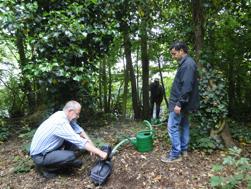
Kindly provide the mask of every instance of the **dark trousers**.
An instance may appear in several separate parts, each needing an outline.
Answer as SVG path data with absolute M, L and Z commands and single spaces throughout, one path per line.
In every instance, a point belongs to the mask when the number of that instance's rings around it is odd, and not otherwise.
M 156 118 L 159 119 L 160 108 L 161 102 L 156 102 L 151 100 L 151 117 L 153 117 L 154 103 L 156 103 Z
M 77 147 L 74 145 L 68 142 L 65 142 L 64 145 L 64 149 L 61 148 L 57 150 L 49 152 L 49 153 L 42 155 L 44 154 L 40 154 L 32 156 L 31 156 L 33 160 L 37 167 L 47 171 L 51 171 L 66 170 L 69 168 L 77 167 L 81 167 L 82 165 L 82 161 L 78 159 L 77 151 Z

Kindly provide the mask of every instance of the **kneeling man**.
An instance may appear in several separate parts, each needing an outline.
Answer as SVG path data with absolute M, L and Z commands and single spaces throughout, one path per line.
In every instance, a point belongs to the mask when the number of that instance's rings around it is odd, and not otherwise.
M 56 172 L 60 170 L 66 169 L 74 167 L 82 167 L 82 160 L 78 159 L 78 156 L 75 149 L 86 150 L 92 154 L 96 154 L 102 159 L 107 159 L 107 153 L 100 150 L 101 149 L 96 148 L 88 136 L 80 126 L 76 123 L 76 119 L 78 119 L 81 110 L 81 106 L 78 102 L 74 101 L 67 102 L 62 111 L 58 111 L 53 114 L 39 126 L 34 136 L 33 137 L 30 149 L 30 153 L 31 157 L 36 165 L 37 170 L 46 178 L 52 178 L 56 176 Z

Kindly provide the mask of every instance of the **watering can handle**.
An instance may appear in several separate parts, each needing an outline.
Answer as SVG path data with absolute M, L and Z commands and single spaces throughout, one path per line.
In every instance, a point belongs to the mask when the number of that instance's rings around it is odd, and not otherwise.
M 150 122 L 146 120 L 144 120 L 143 123 L 148 127 L 149 127 L 150 130 L 153 130 L 152 126 Z
M 153 139 L 154 137 L 155 130 L 142 130 L 137 133 L 139 133 L 150 132 L 148 133 L 152 134 Z

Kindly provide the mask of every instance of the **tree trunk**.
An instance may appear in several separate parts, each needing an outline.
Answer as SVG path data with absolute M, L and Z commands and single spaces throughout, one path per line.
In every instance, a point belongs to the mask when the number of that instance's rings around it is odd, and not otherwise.
M 107 96 L 107 83 L 106 68 L 106 60 L 104 57 L 102 68 L 102 77 L 103 93 L 103 98 L 104 112 L 107 113 L 108 111 L 108 105 L 107 101 L 108 103 Z
M 103 110 L 102 95 L 102 64 L 100 61 L 99 66 L 99 105 L 101 110 Z
M 108 112 L 111 112 L 111 100 L 112 96 L 111 98 L 112 88 L 112 79 L 111 68 L 111 64 L 109 60 L 108 67 L 109 80 L 108 93 L 108 103 L 107 101 L 108 107 Z
M 144 18 L 143 19 L 141 25 L 141 32 L 140 30 L 141 36 L 141 50 L 142 68 L 142 74 L 143 86 L 142 84 L 143 92 L 143 119 L 149 120 L 150 119 L 149 96 L 149 64 L 147 48 L 147 35 L 146 22 Z
M 120 97 L 121 89 L 124 83 L 124 81 L 122 81 L 119 87 L 117 95 L 115 98 L 114 103 L 112 107 L 114 108 L 112 109 L 117 111 L 117 113 L 121 114 L 121 112 L 123 117 L 123 106 L 122 109 L 122 113 L 121 110 L 120 101 Z
M 201 66 L 201 65 L 199 61 L 203 44 L 204 33 L 203 28 L 204 19 L 203 14 L 203 5 L 202 0 L 192 0 L 192 11 L 194 27 L 194 35 L 195 39 L 194 40 L 195 52 L 196 56 L 195 58 L 197 63 L 200 68 Z
M 124 59 L 123 57 L 124 69 L 124 90 L 123 97 L 122 112 L 122 116 L 124 120 L 126 117 L 126 111 L 127 103 L 128 93 L 128 89 L 129 77 L 128 64 L 124 63 Z
M 232 63 L 231 63 L 229 64 L 228 65 L 228 92 L 229 102 L 228 106 L 229 116 L 231 117 L 233 116 L 235 112 L 234 113 L 235 101 L 235 90 L 234 77 L 235 73 L 234 75 L 234 69 Z
M 221 141 L 222 138 L 224 144 L 227 148 L 235 146 L 235 144 L 230 133 L 228 125 L 226 122 L 226 119 L 221 119 L 223 120 L 220 120 L 217 126 L 217 130 L 211 129 L 210 133 L 210 137 L 211 137 L 217 141 Z
M 141 109 L 140 111 L 139 101 L 137 93 L 136 82 L 133 65 L 132 66 L 131 48 L 131 44 L 129 34 L 129 29 L 127 24 L 125 23 L 124 22 L 123 35 L 124 41 L 124 45 L 126 60 L 126 64 L 128 64 L 129 71 L 131 84 L 132 96 L 132 101 L 134 113 L 134 119 L 140 119 L 140 115 Z
M 140 50 L 138 45 L 137 49 L 136 54 L 137 52 L 136 57 L 136 74 L 137 76 L 136 77 L 137 93 L 139 101 L 139 106 L 141 106 L 141 101 L 142 101 L 140 92 L 139 88 L 140 90 L 139 83 L 140 74 L 139 67 L 139 63 L 138 65 L 139 59 L 139 55 L 140 51 L 139 53 Z
M 23 34 L 18 30 L 16 34 L 16 45 L 18 50 L 20 67 L 23 76 L 25 75 L 24 70 L 24 66 L 28 63 L 25 55 L 24 38 Z M 32 86 L 32 85 L 29 80 L 23 77 L 24 84 L 23 85 L 22 89 L 25 95 L 26 93 L 28 102 L 29 108 L 29 113 L 35 112 L 34 111 L 36 107 L 35 97 L 33 93 Z
M 231 133 L 230 133 L 228 124 L 225 124 L 223 129 L 221 133 L 221 136 L 223 140 L 226 147 L 229 148 L 235 146 L 235 144 L 232 138 Z
M 162 86 L 163 88 L 164 94 L 164 98 L 167 108 L 168 111 L 168 101 L 166 96 L 166 92 L 163 79 L 161 68 L 161 64 L 159 56 L 158 58 L 158 64 L 159 70 L 161 81 Z

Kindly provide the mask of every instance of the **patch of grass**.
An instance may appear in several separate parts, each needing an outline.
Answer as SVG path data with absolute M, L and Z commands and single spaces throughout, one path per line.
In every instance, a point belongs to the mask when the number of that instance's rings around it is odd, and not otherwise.
M 105 144 L 107 144 L 103 138 L 95 138 L 97 139 L 92 139 L 93 143 L 98 147 L 99 147 L 99 148 Z
M 26 173 L 30 171 L 34 166 L 33 162 L 31 158 L 29 156 L 25 157 L 16 156 L 14 160 L 15 162 L 14 174 L 15 173 Z
M 28 127 L 26 127 L 22 129 L 21 132 L 18 137 L 26 141 L 22 146 L 22 151 L 27 154 L 29 154 L 29 151 L 31 143 L 32 138 L 34 135 L 36 131 L 36 129 L 31 129 Z

